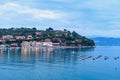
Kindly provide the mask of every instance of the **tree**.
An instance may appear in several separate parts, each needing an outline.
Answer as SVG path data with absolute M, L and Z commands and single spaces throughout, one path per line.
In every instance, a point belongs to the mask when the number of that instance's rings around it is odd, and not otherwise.
M 67 32 L 67 29 L 64 29 L 64 32 Z
M 37 30 L 35 27 L 31 28 L 35 31 Z
M 54 29 L 50 27 L 47 29 L 45 30 L 47 31 L 53 31 Z
M 80 36 L 77 32 L 73 31 L 72 34 L 74 37 L 78 39 L 81 38 L 81 34 Z

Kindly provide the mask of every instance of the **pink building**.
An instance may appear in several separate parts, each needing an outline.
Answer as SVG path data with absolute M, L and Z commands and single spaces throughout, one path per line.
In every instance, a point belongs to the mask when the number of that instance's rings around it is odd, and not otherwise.
M 28 35 L 27 39 L 33 39 L 32 35 Z
M 13 36 L 11 35 L 6 35 L 2 36 L 2 39 L 5 40 L 9 40 L 13 39 Z
M 35 32 L 36 35 L 39 36 L 43 33 L 40 32 Z

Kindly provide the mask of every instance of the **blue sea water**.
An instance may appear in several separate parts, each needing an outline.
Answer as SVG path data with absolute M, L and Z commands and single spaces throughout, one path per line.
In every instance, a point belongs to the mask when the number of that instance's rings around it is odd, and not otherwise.
M 2 49 L 0 51 L 0 80 L 120 80 L 120 60 L 119 58 L 115 60 L 114 58 L 119 56 L 120 58 L 120 46 L 99 46 L 95 48 L 91 48 L 75 49 L 76 48 L 71 49 L 43 48 L 22 48 L 14 49 L 16 48 L 4 49 L 6 50 Z M 101 56 L 100 58 L 96 59 L 97 56 Z M 105 60 L 105 55 L 108 58 L 106 59 Z

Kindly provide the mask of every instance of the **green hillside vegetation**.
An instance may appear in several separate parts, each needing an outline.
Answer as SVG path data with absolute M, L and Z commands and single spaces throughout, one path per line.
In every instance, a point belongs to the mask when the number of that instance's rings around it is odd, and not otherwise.
M 49 28 L 45 30 L 38 30 L 35 28 L 11 28 L 7 29 L 0 29 L 0 37 L 2 37 L 4 35 L 8 35 L 19 36 L 23 36 L 27 37 L 28 35 L 32 35 L 33 37 L 34 38 L 30 40 L 24 39 L 26 40 L 22 40 L 8 41 L 10 40 L 6 41 L 8 44 L 15 42 L 20 43 L 23 41 L 45 41 L 45 39 L 49 39 L 52 41 L 50 42 L 56 43 L 60 43 L 60 45 L 65 46 L 95 46 L 94 41 L 85 37 L 86 36 L 82 36 L 80 35 L 76 32 L 75 31 L 71 32 L 65 29 L 63 30 L 54 30 L 53 28 Z M 36 35 L 35 32 L 41 32 L 41 35 Z

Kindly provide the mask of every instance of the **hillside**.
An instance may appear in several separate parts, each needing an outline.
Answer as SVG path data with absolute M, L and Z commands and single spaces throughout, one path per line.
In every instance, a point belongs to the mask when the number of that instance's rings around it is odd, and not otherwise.
M 18 42 L 22 43 L 20 42 L 24 41 L 44 41 L 42 42 L 46 41 L 46 39 L 54 43 L 59 43 L 63 46 L 95 46 L 94 41 L 85 37 L 80 35 L 76 32 L 75 31 L 71 32 L 65 29 L 63 30 L 54 30 L 53 28 L 49 28 L 45 30 L 38 30 L 35 28 L 11 28 L 7 29 L 0 29 L 0 36 L 2 37 L 4 35 L 12 35 L 14 38 L 15 40 L 15 36 L 23 36 L 28 37 L 26 36 L 30 35 L 34 38 L 31 39 L 17 40 L 11 42 L 8 40 L 7 39 L 7 43 Z M 38 33 L 40 34 L 35 34 Z

